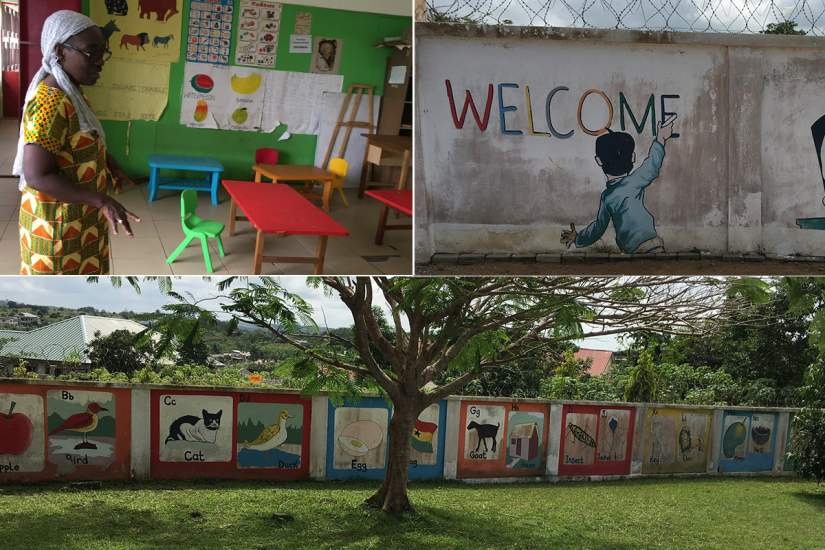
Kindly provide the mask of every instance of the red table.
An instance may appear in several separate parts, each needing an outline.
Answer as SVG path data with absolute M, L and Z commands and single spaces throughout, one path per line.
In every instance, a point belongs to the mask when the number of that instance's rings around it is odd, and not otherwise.
M 384 204 L 380 217 L 375 242 L 380 246 L 383 242 L 383 238 L 385 230 L 412 229 L 412 225 L 387 225 L 386 221 L 391 208 L 412 217 L 412 191 L 404 189 L 386 189 L 384 190 L 372 190 L 366 191 L 366 195 L 374 198 Z
M 287 185 L 283 184 L 262 185 L 254 182 L 225 180 L 221 183 L 231 197 L 229 221 L 229 236 L 234 234 L 236 220 L 245 220 L 237 215 L 238 207 L 257 231 L 255 254 L 253 262 L 253 274 L 260 274 L 263 261 L 291 263 L 312 263 L 315 267 L 315 274 L 322 274 L 328 236 L 348 236 L 349 232 L 320 209 Z M 283 257 L 263 255 L 265 233 L 279 236 L 298 235 L 309 235 L 320 236 L 315 257 Z

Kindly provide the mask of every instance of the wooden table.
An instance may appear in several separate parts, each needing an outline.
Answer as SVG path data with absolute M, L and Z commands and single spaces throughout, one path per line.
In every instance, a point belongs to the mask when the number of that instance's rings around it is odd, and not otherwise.
M 191 189 L 210 192 L 212 204 L 217 206 L 218 200 L 217 193 L 221 174 L 224 170 L 222 163 L 215 159 L 203 157 L 194 157 L 170 155 L 151 155 L 149 159 L 150 173 L 148 202 L 154 202 L 158 189 L 184 190 Z M 163 178 L 159 176 L 160 169 L 178 170 L 194 172 L 203 172 L 207 174 L 205 179 L 179 178 Z
M 290 263 L 314 263 L 314 275 L 322 274 L 328 236 L 348 236 L 350 232 L 288 185 L 282 184 L 262 185 L 258 182 L 223 180 L 223 186 L 231 197 L 229 220 L 229 235 L 233 236 L 235 229 L 235 221 L 245 219 L 236 215 L 238 207 L 257 231 L 252 274 L 260 274 L 263 261 Z M 315 257 L 290 257 L 268 256 L 263 255 L 265 234 L 273 234 L 281 237 L 291 235 L 308 235 L 319 236 Z
M 253 167 L 255 182 L 261 182 L 263 177 L 269 178 L 275 183 L 289 181 L 316 181 L 323 184 L 323 192 L 321 196 L 308 194 L 305 195 L 312 198 L 321 198 L 322 202 L 322 207 L 325 212 L 329 212 L 329 204 L 332 191 L 332 186 L 335 176 L 326 170 L 314 166 L 306 165 L 254 164 Z
M 382 185 L 375 182 L 368 182 L 370 174 L 373 165 L 387 165 L 398 166 L 398 164 L 382 162 L 382 157 L 385 152 L 395 153 L 401 156 L 401 170 L 398 182 L 393 186 L 397 189 L 405 189 L 411 168 L 411 155 L 412 139 L 408 136 L 362 134 L 367 140 L 364 161 L 362 166 L 361 179 L 359 187 L 359 197 L 363 197 L 366 189 L 371 186 Z M 393 184 L 384 184 L 385 188 Z
M 393 189 L 386 189 L 382 190 L 369 190 L 365 194 L 379 201 L 384 205 L 379 220 L 375 243 L 379 245 L 383 244 L 384 231 L 388 230 L 412 230 L 412 225 L 408 224 L 389 225 L 386 223 L 390 208 L 412 217 L 412 191 L 404 189 L 399 190 Z

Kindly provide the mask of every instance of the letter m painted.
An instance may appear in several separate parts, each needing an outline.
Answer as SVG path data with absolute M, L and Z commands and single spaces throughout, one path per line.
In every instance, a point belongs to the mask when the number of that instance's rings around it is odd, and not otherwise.
M 654 95 L 650 95 L 649 100 L 646 106 L 641 122 L 638 122 L 623 93 L 620 92 L 619 96 L 620 102 L 620 118 L 621 130 L 625 131 L 625 109 L 629 115 L 630 119 L 638 134 L 642 133 L 649 114 L 651 115 L 651 129 L 654 136 L 656 135 L 656 121 Z
M 449 80 L 445 80 L 448 98 L 452 117 L 454 124 L 457 129 L 462 129 L 465 121 L 468 109 L 471 109 L 474 118 L 480 130 L 485 131 L 488 125 L 494 91 L 493 84 L 488 84 L 487 95 L 483 119 L 479 114 L 469 89 L 465 91 L 465 101 L 460 116 L 457 114 L 453 92 L 451 84 Z

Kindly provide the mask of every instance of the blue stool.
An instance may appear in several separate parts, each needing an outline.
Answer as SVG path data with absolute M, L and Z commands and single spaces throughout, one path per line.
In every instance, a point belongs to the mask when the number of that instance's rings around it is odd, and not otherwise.
M 222 173 L 224 168 L 220 161 L 211 158 L 201 157 L 192 157 L 169 155 L 151 155 L 149 158 L 150 174 L 148 202 L 154 202 L 158 189 L 183 190 L 192 189 L 211 193 L 211 201 L 213 205 L 218 205 L 218 198 L 217 194 Z M 206 172 L 206 177 L 201 179 L 181 178 L 169 178 L 159 177 L 160 169 L 183 170 L 193 172 Z

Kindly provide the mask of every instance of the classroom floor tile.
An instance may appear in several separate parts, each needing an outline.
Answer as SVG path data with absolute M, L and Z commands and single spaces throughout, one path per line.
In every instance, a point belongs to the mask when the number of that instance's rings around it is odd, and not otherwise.
M 147 203 L 147 185 L 140 185 L 113 196 L 142 220 L 132 224 L 135 237 L 129 238 L 123 231 L 111 236 L 113 274 L 156 275 L 204 275 L 206 271 L 199 243 L 194 241 L 171 266 L 164 261 L 184 238 L 180 225 L 180 203 L 178 194 L 166 191 L 152 203 Z M 338 197 L 332 202 L 330 215 L 350 232 L 350 237 L 330 237 L 326 251 L 324 274 L 408 274 L 412 272 L 412 231 L 393 231 L 385 233 L 384 245 L 375 245 L 374 240 L 380 206 L 370 198 L 358 199 L 356 189 L 345 190 L 350 206 L 346 208 Z M 17 274 L 19 269 L 19 248 L 17 224 L 19 196 L 16 178 L 0 178 L 0 274 Z M 235 235 L 231 237 L 224 230 L 223 239 L 226 257 L 220 258 L 215 240 L 210 240 L 209 245 L 215 274 L 250 274 L 252 269 L 256 234 L 248 222 L 238 221 Z M 283 238 L 267 235 L 265 242 L 265 255 L 314 256 L 318 237 L 294 236 Z M 217 206 L 212 205 L 208 193 L 198 193 L 198 216 L 228 224 L 229 201 L 225 199 Z M 264 262 L 262 274 L 312 274 L 312 264 L 276 264 Z M 390 223 L 408 223 L 409 217 L 395 219 L 391 217 Z M 0 135 L 8 128 L 0 124 Z

